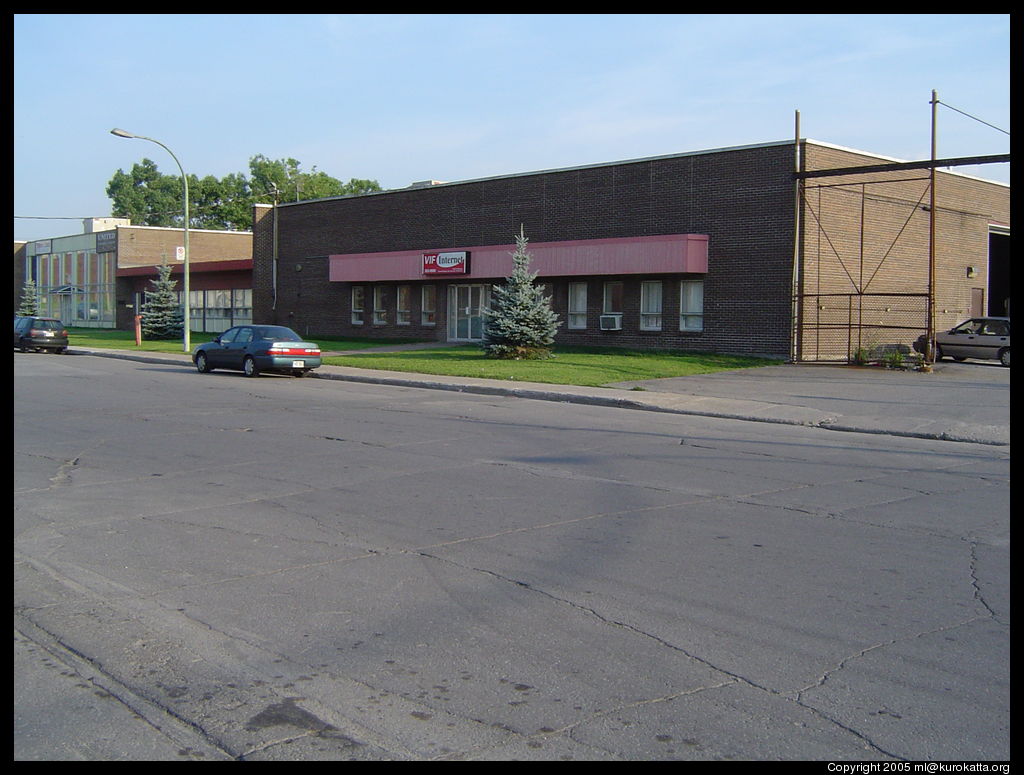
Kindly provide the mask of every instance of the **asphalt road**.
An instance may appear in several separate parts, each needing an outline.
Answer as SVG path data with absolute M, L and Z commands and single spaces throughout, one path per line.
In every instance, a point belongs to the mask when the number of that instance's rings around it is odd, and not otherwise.
M 15 759 L 112 760 L 1005 760 L 1009 758 L 1009 446 L 803 426 L 320 379 L 199 375 L 173 364 L 14 354 L 15 442 L 14 448 Z

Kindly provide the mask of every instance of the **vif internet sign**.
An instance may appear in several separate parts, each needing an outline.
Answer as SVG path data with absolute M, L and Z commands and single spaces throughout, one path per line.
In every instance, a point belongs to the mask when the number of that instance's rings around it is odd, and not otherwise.
M 423 275 L 456 274 L 469 274 L 469 252 L 465 251 L 459 252 L 447 252 L 427 253 L 423 254 Z

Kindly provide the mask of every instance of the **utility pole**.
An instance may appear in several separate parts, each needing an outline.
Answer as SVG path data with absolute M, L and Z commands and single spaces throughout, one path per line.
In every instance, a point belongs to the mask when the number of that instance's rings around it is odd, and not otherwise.
M 800 251 L 802 194 L 803 180 L 797 177 L 794 184 L 793 248 L 792 285 L 790 361 L 796 362 L 802 358 L 802 317 L 805 313 L 801 291 L 801 258 Z M 794 114 L 794 172 L 798 174 L 801 170 L 800 135 L 800 114 L 798 109 Z
M 929 193 L 929 244 L 928 287 L 927 354 L 925 369 L 930 370 L 935 360 L 935 308 L 936 304 L 935 281 L 935 236 L 936 214 L 936 171 L 935 162 L 937 158 L 937 110 L 938 102 L 936 90 L 932 90 L 931 109 L 931 159 Z

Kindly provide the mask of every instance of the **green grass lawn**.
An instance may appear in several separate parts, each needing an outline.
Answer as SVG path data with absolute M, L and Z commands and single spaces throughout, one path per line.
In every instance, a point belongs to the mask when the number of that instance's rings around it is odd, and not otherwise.
M 610 383 L 692 375 L 777 364 L 778 361 L 742 356 L 672 351 L 628 351 L 611 348 L 558 347 L 554 358 L 541 361 L 496 360 L 485 357 L 479 346 L 466 345 L 403 352 L 367 353 L 324 357 L 324 364 L 380 370 L 582 386 L 602 386 Z M 71 346 L 119 349 L 140 352 L 182 352 L 182 340 L 162 341 L 144 341 L 137 347 L 133 332 L 107 329 L 68 328 Z M 323 337 L 310 337 L 325 351 L 358 350 L 386 344 L 400 344 L 401 340 L 357 339 L 331 339 Z M 194 332 L 190 338 L 193 346 L 211 340 L 216 334 Z
M 142 352 L 182 352 L 183 344 L 182 339 L 159 341 L 143 340 L 142 345 L 136 346 L 134 332 L 120 330 L 68 327 L 70 346 L 119 349 Z M 378 346 L 382 344 L 381 340 L 356 338 L 342 339 L 330 339 L 322 337 L 317 337 L 312 340 L 319 344 L 323 350 L 352 350 Z M 191 332 L 190 339 L 192 347 L 211 340 L 217 335 L 213 333 Z M 397 344 L 419 340 L 392 340 L 386 344 Z
M 775 364 L 779 361 L 749 357 L 713 354 L 657 351 L 626 351 L 603 348 L 556 348 L 554 358 L 541 361 L 520 361 L 487 359 L 478 346 L 463 346 L 394 353 L 370 353 L 324 358 L 326 364 L 363 368 L 444 375 L 584 386 L 599 386 L 617 382 L 692 375 Z

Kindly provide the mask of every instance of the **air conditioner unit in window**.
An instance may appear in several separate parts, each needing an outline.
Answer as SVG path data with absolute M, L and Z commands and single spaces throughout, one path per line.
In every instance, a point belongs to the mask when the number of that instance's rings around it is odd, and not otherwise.
M 600 315 L 600 330 L 608 330 L 612 331 L 617 330 L 621 330 L 621 315 L 615 314 L 610 315 Z

